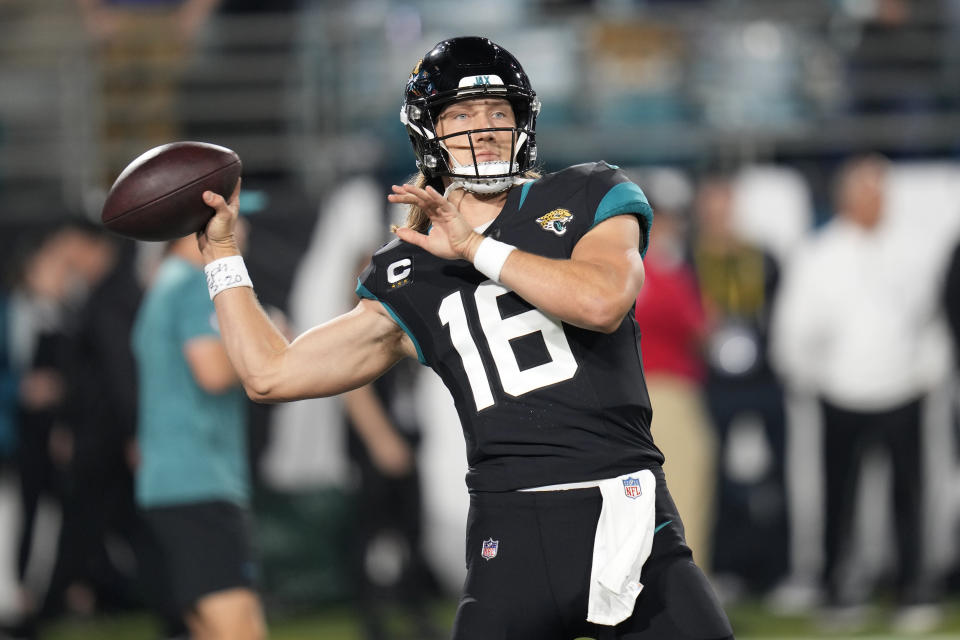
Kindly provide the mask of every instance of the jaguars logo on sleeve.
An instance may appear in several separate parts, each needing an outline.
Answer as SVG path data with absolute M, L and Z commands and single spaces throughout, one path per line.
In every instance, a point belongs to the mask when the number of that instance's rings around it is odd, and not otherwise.
M 616 215 L 635 215 L 640 223 L 642 236 L 640 251 L 643 256 L 647 249 L 653 212 L 641 188 L 630 180 L 628 176 L 616 166 L 603 162 L 576 165 L 522 185 L 518 208 L 521 216 L 529 220 L 531 215 L 539 230 L 564 238 L 568 252 L 591 228 Z M 550 244 L 541 239 L 530 238 L 529 246 L 520 246 L 533 252 L 550 257 L 569 257 L 569 255 L 556 256 L 552 254 Z
M 560 237 L 565 234 L 567 230 L 567 223 L 573 219 L 573 215 L 566 209 L 562 208 L 557 208 L 536 219 L 543 229 L 551 231 Z

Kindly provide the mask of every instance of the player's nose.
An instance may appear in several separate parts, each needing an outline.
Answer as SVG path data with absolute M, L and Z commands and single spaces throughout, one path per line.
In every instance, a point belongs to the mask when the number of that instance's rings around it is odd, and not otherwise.
M 476 138 L 479 140 L 493 140 L 495 131 L 486 130 L 497 127 L 491 118 L 488 117 L 481 120 L 480 127 L 481 130 L 476 133 Z

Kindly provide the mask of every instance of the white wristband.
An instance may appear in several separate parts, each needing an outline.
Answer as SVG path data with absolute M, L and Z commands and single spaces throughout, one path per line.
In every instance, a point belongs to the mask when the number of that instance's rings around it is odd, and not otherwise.
M 489 237 L 485 237 L 477 249 L 473 261 L 475 268 L 480 272 L 495 282 L 500 283 L 500 274 L 504 264 L 509 254 L 516 249 L 516 247 L 493 239 Z
M 212 261 L 204 267 L 208 289 L 211 300 L 219 293 L 227 289 L 240 286 L 253 287 L 252 281 L 249 276 L 242 257 L 237 254 Z

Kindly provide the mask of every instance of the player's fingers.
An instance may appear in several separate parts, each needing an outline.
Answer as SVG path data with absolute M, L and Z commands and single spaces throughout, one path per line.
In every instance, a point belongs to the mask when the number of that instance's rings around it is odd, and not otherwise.
M 399 196 L 408 197 L 415 197 L 417 191 L 421 191 L 414 185 L 405 184 L 401 185 L 392 185 L 391 188 L 394 193 Z
M 427 238 L 428 237 L 407 227 L 398 227 L 395 232 L 397 236 L 404 241 L 422 248 L 426 248 Z
M 443 193 L 428 185 L 423 192 L 425 198 L 439 205 L 447 204 L 451 204 L 449 200 L 445 197 Z
M 450 211 L 443 207 L 431 202 L 423 205 L 422 208 L 429 218 L 434 221 L 446 220 L 450 218 Z
M 418 194 L 424 206 L 438 208 L 449 202 L 439 192 L 432 187 L 428 186 L 424 189 L 420 189 Z
M 388 195 L 388 200 L 395 203 L 408 204 L 420 207 L 433 219 L 443 218 L 457 213 L 457 208 L 438 191 L 429 185 L 424 189 L 414 185 L 406 184 L 399 186 L 393 184 L 392 188 L 395 193 Z
M 430 197 L 428 191 L 416 185 L 406 184 L 401 187 L 399 192 L 415 197 L 420 203 L 430 201 Z M 431 189 L 429 186 L 427 189 Z
M 396 194 L 389 194 L 387 198 L 389 202 L 400 204 L 413 204 L 418 201 L 415 197 L 408 195 L 404 194 L 400 195 Z
M 424 191 L 427 198 L 433 201 L 437 202 L 442 201 L 447 202 L 443 195 L 431 186 L 427 185 Z
M 452 214 L 457 211 L 457 207 L 441 193 L 432 187 L 428 185 L 424 191 L 424 196 L 430 207 L 434 207 L 438 210 L 442 210 L 445 214 Z
M 392 185 L 393 194 L 388 194 L 388 201 L 401 204 L 412 204 L 419 205 L 422 199 L 415 193 L 410 193 L 407 188 L 412 185 L 401 185 L 403 186 Z

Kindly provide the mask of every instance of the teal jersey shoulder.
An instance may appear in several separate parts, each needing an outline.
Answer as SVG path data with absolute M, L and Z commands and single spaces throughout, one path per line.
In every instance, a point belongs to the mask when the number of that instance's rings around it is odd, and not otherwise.
M 579 200 L 588 209 L 585 213 L 592 216 L 583 231 L 587 231 L 605 220 L 618 215 L 633 215 L 637 217 L 641 227 L 640 253 L 644 257 L 649 246 L 650 232 L 653 222 L 653 210 L 641 187 L 635 183 L 618 167 L 603 161 L 574 165 L 554 174 L 549 174 L 542 179 L 543 185 L 538 181 L 531 186 L 525 185 L 527 193 L 539 188 L 557 189 L 557 183 L 565 183 L 579 185 L 583 192 Z

